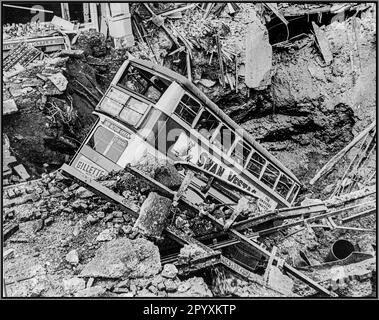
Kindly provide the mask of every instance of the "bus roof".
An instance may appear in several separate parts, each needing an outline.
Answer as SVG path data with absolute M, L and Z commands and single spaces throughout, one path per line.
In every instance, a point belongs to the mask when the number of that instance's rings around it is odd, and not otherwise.
M 289 176 L 295 181 L 300 184 L 301 184 L 297 177 L 278 160 L 265 149 L 256 141 L 251 136 L 247 131 L 242 128 L 228 116 L 213 102 L 199 89 L 189 80 L 185 77 L 165 67 L 160 66 L 149 61 L 132 58 L 133 59 L 128 60 L 133 64 L 139 65 L 153 70 L 167 77 L 181 85 L 193 94 L 197 98 L 208 108 L 214 113 L 224 122 L 229 126 L 234 129 L 242 130 L 243 138 L 248 142 L 258 151 Z

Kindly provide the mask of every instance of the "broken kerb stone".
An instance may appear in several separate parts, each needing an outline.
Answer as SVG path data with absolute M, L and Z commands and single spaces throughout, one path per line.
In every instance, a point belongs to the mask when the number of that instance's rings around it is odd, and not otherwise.
M 110 241 L 104 244 L 98 251 L 95 257 L 85 266 L 80 274 L 80 277 L 109 278 L 120 278 L 125 277 L 132 278 L 149 277 L 158 274 L 161 270 L 160 256 L 158 248 L 151 242 L 145 239 L 141 238 L 135 240 L 131 240 L 127 238 L 121 238 L 119 239 Z
M 151 192 L 141 206 L 139 216 L 135 223 L 134 227 L 140 230 L 144 235 L 155 239 L 159 239 L 164 229 L 165 229 L 170 212 L 170 209 L 172 202 L 171 200 L 165 197 L 161 196 L 154 192 Z

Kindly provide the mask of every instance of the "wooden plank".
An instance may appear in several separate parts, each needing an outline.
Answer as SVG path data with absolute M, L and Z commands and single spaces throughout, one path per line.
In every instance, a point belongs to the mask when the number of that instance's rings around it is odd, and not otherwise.
M 265 4 L 279 19 L 286 25 L 288 25 L 288 22 L 285 18 L 279 11 L 276 6 L 272 3 L 265 3 Z
M 173 204 L 172 204 L 174 207 L 178 205 L 178 201 L 183 195 L 191 183 L 194 177 L 194 172 L 190 170 L 189 170 L 183 180 L 179 189 L 176 193 L 173 200 Z
M 312 24 L 320 50 L 326 64 L 329 65 L 333 60 L 333 56 L 330 47 L 329 42 L 324 33 L 312 20 Z
M 60 4 L 61 6 L 61 10 L 62 18 L 65 20 L 70 21 L 70 19 L 69 4 L 67 3 L 62 3 Z
M 323 166 L 321 170 L 319 170 L 315 176 L 311 179 L 309 183 L 312 185 L 322 176 L 331 170 L 347 152 L 351 149 L 376 126 L 376 121 L 372 123 L 365 129 L 359 134 L 345 147 L 333 157 Z
M 376 207 L 375 209 L 367 210 L 357 214 L 344 218 L 341 220 L 342 224 L 358 219 L 362 218 L 375 213 L 377 212 Z
M 265 282 L 268 282 L 269 277 L 270 269 L 273 263 L 275 256 L 276 256 L 277 248 L 275 245 L 272 250 L 271 255 L 268 262 L 263 278 Z
M 216 35 L 217 51 L 219 64 L 220 70 L 220 76 L 222 87 L 225 88 L 224 68 L 222 57 L 221 46 L 219 34 Z
M 19 225 L 15 223 L 9 223 L 5 225 L 4 224 L 3 234 L 3 238 L 5 242 L 10 237 L 19 229 Z

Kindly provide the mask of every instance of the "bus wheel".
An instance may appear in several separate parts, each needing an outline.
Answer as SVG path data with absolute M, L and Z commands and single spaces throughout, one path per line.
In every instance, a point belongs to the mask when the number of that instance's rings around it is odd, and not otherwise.
M 141 233 L 145 236 L 156 240 L 160 239 L 161 235 L 167 224 L 170 213 L 170 209 L 172 204 L 171 200 L 158 194 L 154 192 L 150 192 L 148 196 L 141 206 L 138 219 L 136 221 L 134 226 L 139 229 Z

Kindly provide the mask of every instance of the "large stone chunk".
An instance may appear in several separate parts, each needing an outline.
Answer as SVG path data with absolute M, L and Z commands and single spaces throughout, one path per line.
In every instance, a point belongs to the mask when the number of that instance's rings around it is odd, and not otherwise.
M 154 179 L 171 189 L 178 190 L 183 180 L 181 176 L 174 166 L 173 164 L 167 163 L 156 168 L 154 174 Z
M 139 229 L 144 235 L 154 238 L 159 238 L 163 231 L 166 226 L 167 219 L 170 213 L 170 209 L 172 202 L 171 200 L 165 197 L 161 196 L 154 192 L 151 192 L 141 206 L 139 216 L 135 223 L 135 227 Z
M 262 89 L 271 84 L 272 51 L 272 48 L 269 42 L 268 32 L 266 27 L 256 18 L 249 25 L 246 37 L 246 50 L 245 73 L 245 83 L 249 88 Z
M 172 279 L 176 277 L 178 273 L 178 270 L 174 264 L 165 264 L 161 274 L 163 277 Z
M 292 291 L 294 283 L 292 279 L 282 273 L 279 268 L 275 267 L 276 266 L 271 266 L 271 268 L 269 272 L 268 285 L 272 288 L 288 296 L 292 295 Z
M 113 240 L 106 243 L 99 249 L 94 259 L 85 266 L 80 275 L 82 277 L 122 278 L 123 277 L 136 278 L 153 276 L 159 273 L 161 269 L 160 257 L 158 248 L 153 243 L 141 238 L 134 240 L 130 240 L 127 238 L 120 238 L 122 239 Z

